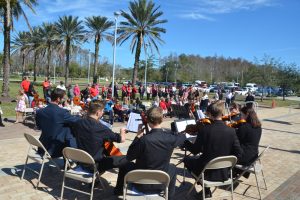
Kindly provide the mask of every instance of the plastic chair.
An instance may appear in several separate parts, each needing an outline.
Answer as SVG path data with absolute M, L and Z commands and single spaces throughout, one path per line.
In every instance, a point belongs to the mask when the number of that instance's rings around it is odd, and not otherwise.
M 36 187 L 37 189 L 40 182 L 43 171 L 44 165 L 46 161 L 51 161 L 60 171 L 60 168 L 53 160 L 50 155 L 41 142 L 32 135 L 25 133 L 24 132 L 24 136 L 28 143 L 30 144 L 26 159 L 23 170 L 21 178 L 21 181 L 24 177 L 26 169 L 28 169 L 33 172 L 39 175 L 38 180 Z M 27 166 L 28 160 L 30 159 L 42 164 L 39 172 L 37 172 L 33 169 Z M 41 155 L 37 153 L 37 148 L 40 148 L 44 150 L 44 154 L 42 157 Z M 36 146 L 36 150 L 35 148 Z
M 165 190 L 164 192 L 165 194 L 164 198 L 158 195 L 154 197 L 156 198 L 154 199 L 168 199 L 168 188 L 170 180 L 170 179 L 169 175 L 165 172 L 160 170 L 134 170 L 127 173 L 124 179 L 123 196 L 123 200 L 130 199 L 138 199 L 138 195 L 128 195 L 131 198 L 127 198 L 127 197 L 128 183 L 135 184 L 141 184 L 146 185 L 151 184 L 164 185 Z M 139 195 L 141 197 L 146 196 L 148 195 Z
M 264 154 L 270 147 L 270 145 L 268 145 L 249 166 L 237 165 L 234 167 L 240 170 L 242 170 L 242 172 L 236 179 L 235 177 L 234 183 L 238 181 L 240 178 L 241 177 L 247 172 L 255 175 L 256 183 L 256 187 L 257 187 L 260 199 L 262 199 L 259 185 L 258 180 L 258 174 L 261 172 L 265 187 L 266 188 L 262 188 L 266 190 L 267 190 L 267 187 L 265 178 L 262 167 L 261 159 Z M 247 190 L 247 188 L 244 193 L 245 194 Z M 251 185 L 248 187 L 249 188 Z
M 231 185 L 231 199 L 233 199 L 233 184 L 232 173 L 232 169 L 235 165 L 237 161 L 237 158 L 234 156 L 224 156 L 222 157 L 218 157 L 212 160 L 208 163 L 206 165 L 202 171 L 198 176 L 192 172 L 191 173 L 191 174 L 195 180 L 194 184 L 193 185 L 188 192 L 188 195 L 187 193 L 188 196 L 195 186 L 197 182 L 201 182 L 203 189 L 202 191 L 203 199 L 205 199 L 205 191 L 204 187 L 209 187 L 207 188 L 214 187 L 215 187 L 227 185 Z M 208 170 L 224 169 L 226 168 L 230 168 L 230 178 L 227 180 L 223 182 L 221 181 L 209 181 L 204 179 L 205 171 Z
M 61 199 L 63 199 L 64 188 L 65 188 L 81 193 L 85 194 L 90 196 L 90 200 L 94 199 L 93 198 L 93 193 L 95 181 L 96 177 L 99 177 L 100 175 L 97 169 L 94 159 L 86 152 L 82 150 L 68 147 L 67 147 L 63 149 L 63 155 L 66 161 L 64 172 L 61 195 Z M 70 187 L 65 185 L 65 179 L 66 177 L 71 179 L 80 181 L 85 183 L 92 184 L 90 193 Z M 89 165 L 93 167 L 93 172 L 81 171 L 77 171 L 72 169 L 71 167 L 70 160 L 84 164 Z M 101 184 L 103 188 L 103 185 L 100 179 L 100 184 Z

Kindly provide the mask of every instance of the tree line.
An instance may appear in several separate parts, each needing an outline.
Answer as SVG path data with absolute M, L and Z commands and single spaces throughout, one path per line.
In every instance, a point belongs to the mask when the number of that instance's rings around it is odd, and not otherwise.
M 2 96 L 8 96 L 9 84 L 9 78 L 11 70 L 11 52 L 18 52 L 21 57 L 22 72 L 26 72 L 26 60 L 29 53 L 33 58 L 33 68 L 34 80 L 36 80 L 37 72 L 37 63 L 46 58 L 46 67 L 44 71 L 46 76 L 50 76 L 50 69 L 53 62 L 53 56 L 55 56 L 60 60 L 64 60 L 64 70 L 65 84 L 68 83 L 71 54 L 88 40 L 93 40 L 95 44 L 93 74 L 94 79 L 96 79 L 99 65 L 99 61 L 100 41 L 107 40 L 113 44 L 115 43 L 113 39 L 114 36 L 112 28 L 115 27 L 115 22 L 111 21 L 106 16 L 95 16 L 87 17 L 82 21 L 76 16 L 61 16 L 56 22 L 50 23 L 46 22 L 39 26 L 35 27 L 30 27 L 30 19 L 27 18 L 24 8 L 25 6 L 35 14 L 34 8 L 38 5 L 38 0 L 2 0 L 0 3 L 0 16 L 3 23 L 4 46 L 2 64 L 3 62 L 3 77 Z M 160 10 L 160 6 L 156 6 L 151 0 L 137 0 L 129 2 L 128 11 L 122 10 L 114 15 L 121 15 L 123 18 L 117 31 L 117 44 L 122 45 L 130 39 L 130 49 L 135 56 L 132 78 L 132 82 L 134 85 L 137 79 L 141 52 L 146 46 L 159 52 L 158 44 L 162 44 L 161 34 L 167 31 L 159 25 L 166 23 L 168 21 L 160 17 L 164 14 Z M 11 33 L 14 23 L 22 14 L 28 25 L 29 31 L 24 31 L 17 33 L 11 41 Z

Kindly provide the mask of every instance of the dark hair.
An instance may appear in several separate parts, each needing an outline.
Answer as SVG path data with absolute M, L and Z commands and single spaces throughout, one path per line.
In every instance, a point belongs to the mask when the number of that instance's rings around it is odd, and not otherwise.
M 224 102 L 223 102 L 219 100 L 215 102 L 210 104 L 207 108 L 207 112 L 214 118 L 217 118 L 222 116 L 224 109 Z
M 237 110 L 241 110 L 241 108 L 240 104 L 236 103 L 237 102 L 232 102 L 230 105 L 230 107 Z
M 162 108 L 158 107 L 154 107 L 150 108 L 147 112 L 147 118 L 148 122 L 150 122 L 152 124 L 157 125 L 162 123 L 163 117 L 163 112 Z
M 59 98 L 61 98 L 62 99 L 65 95 L 65 91 L 61 89 L 58 88 L 54 89 L 51 93 L 51 101 L 55 101 Z
M 95 114 L 96 114 L 97 111 L 104 109 L 105 103 L 105 102 L 98 100 L 94 101 L 93 101 L 89 103 L 89 106 L 87 111 L 88 113 L 88 115 Z
M 254 109 L 252 108 L 250 108 L 246 106 L 242 108 L 241 111 L 246 117 L 245 121 L 246 120 L 249 124 L 250 123 L 252 127 L 257 128 L 257 127 L 261 127 L 261 122 L 260 122 Z

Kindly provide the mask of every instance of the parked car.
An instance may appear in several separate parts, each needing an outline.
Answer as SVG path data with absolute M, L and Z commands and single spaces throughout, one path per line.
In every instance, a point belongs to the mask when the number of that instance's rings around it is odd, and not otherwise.
M 246 87 L 249 91 L 254 92 L 258 89 L 257 85 L 254 83 L 248 83 L 247 82 Z
M 249 90 L 246 88 L 238 88 L 240 89 L 236 89 L 235 92 L 236 94 L 246 96 L 248 94 Z

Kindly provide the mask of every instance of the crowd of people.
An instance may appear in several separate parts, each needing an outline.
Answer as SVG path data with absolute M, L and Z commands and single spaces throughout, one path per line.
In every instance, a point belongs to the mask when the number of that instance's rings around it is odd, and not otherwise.
M 188 140 L 184 134 L 175 134 L 171 131 L 164 130 L 161 126 L 165 114 L 161 105 L 151 107 L 146 113 L 149 126 L 152 130 L 146 135 L 141 127 L 135 138 L 130 146 L 126 155 L 120 156 L 107 156 L 103 145 L 105 141 L 121 143 L 126 141 L 126 131 L 124 128 L 120 129 L 120 133 L 113 133 L 111 129 L 99 122 L 102 117 L 105 113 L 105 107 L 110 106 L 107 102 L 97 99 L 91 100 L 87 108 L 85 117 L 72 116 L 66 109 L 59 107 L 59 105 L 65 97 L 66 91 L 57 87 L 51 92 L 49 105 L 46 108 L 38 110 L 36 114 L 36 123 L 42 132 L 40 140 L 52 157 L 58 157 L 62 156 L 62 149 L 67 146 L 81 149 L 87 151 L 95 160 L 98 164 L 100 173 L 113 168 L 119 168 L 119 174 L 114 192 L 117 195 L 122 194 L 124 176 L 130 171 L 136 169 L 151 169 L 162 170 L 168 173 L 170 177 L 169 194 L 170 199 L 174 198 L 176 177 L 176 167 L 170 163 L 171 156 L 174 148 L 179 147 L 184 148 L 196 155 L 201 152 L 201 156 L 189 157 L 184 158 L 184 162 L 188 170 L 195 174 L 199 174 L 207 163 L 214 158 L 221 156 L 234 155 L 238 158 L 238 163 L 245 165 L 249 165 L 258 155 L 258 147 L 261 135 L 261 125 L 254 110 L 251 106 L 247 106 L 240 108 L 236 103 L 231 103 L 229 107 L 237 120 L 243 119 L 245 122 L 234 128 L 227 126 L 222 119 L 224 112 L 224 101 L 216 100 L 208 105 L 205 111 L 206 116 L 212 121 L 212 123 L 197 130 L 196 142 L 192 143 Z M 228 179 L 228 170 L 217 170 L 207 173 L 206 179 L 214 181 L 223 181 Z M 145 191 L 156 189 L 152 187 L 146 188 L 137 186 L 138 190 Z M 211 194 L 209 188 L 205 188 L 205 195 L 210 198 Z M 121 106 L 117 99 L 114 104 L 116 107 Z M 80 166 L 85 170 L 89 170 L 88 166 Z M 125 103 L 129 99 L 125 95 L 124 99 Z M 153 156 L 156 152 L 160 152 L 157 156 Z M 193 100 L 189 96 L 189 101 Z

